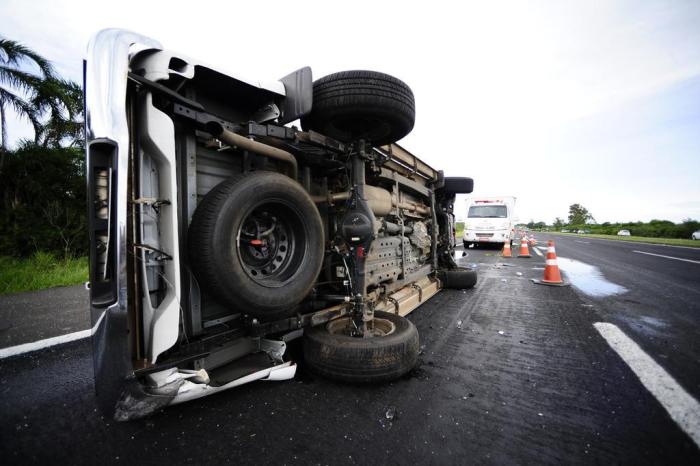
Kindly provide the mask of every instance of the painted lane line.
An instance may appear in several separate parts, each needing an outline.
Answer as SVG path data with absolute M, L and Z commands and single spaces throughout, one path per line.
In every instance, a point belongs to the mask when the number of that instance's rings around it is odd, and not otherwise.
M 693 263 L 700 264 L 700 261 L 696 260 L 687 259 L 664 255 L 647 252 L 635 250 L 633 250 L 634 253 L 638 253 L 643 254 L 660 257 L 670 259 Z
M 601 238 L 586 236 L 583 237 L 589 240 L 598 241 L 616 242 L 631 245 L 645 245 L 662 247 L 675 248 L 690 249 L 697 250 L 698 247 L 689 246 L 673 245 L 669 244 L 657 243 L 642 241 L 634 241 L 618 239 Z M 561 234 L 562 235 L 554 234 L 560 237 L 567 238 L 573 238 L 569 235 Z
M 0 359 L 12 356 L 20 355 L 26 353 L 35 351 L 53 346 L 86 338 L 91 336 L 92 329 L 85 330 L 36 341 L 0 349 Z
M 631 339 L 614 324 L 598 322 L 593 324 L 595 328 L 633 371 L 648 391 L 657 399 L 683 431 L 700 447 L 700 404 L 678 384 L 674 378 L 669 374 L 648 355 Z
M 539 248 L 534 248 L 533 250 L 538 256 L 543 257 L 543 255 Z
M 104 310 L 92 328 L 72 333 L 14 346 L 0 349 L 0 359 L 27 353 L 70 342 L 86 338 L 93 336 L 105 318 L 108 311 Z

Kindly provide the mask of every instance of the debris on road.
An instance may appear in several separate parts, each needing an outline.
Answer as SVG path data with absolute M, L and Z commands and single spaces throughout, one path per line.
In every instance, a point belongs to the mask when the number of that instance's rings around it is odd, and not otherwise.
M 517 277 L 518 276 L 522 276 L 524 274 L 521 272 L 516 272 Z
M 499 269 L 505 267 L 517 267 L 516 265 L 507 263 L 497 263 L 493 265 L 494 268 Z
M 460 329 L 462 328 L 462 325 L 463 321 L 461 320 L 460 319 L 457 323 L 457 328 Z

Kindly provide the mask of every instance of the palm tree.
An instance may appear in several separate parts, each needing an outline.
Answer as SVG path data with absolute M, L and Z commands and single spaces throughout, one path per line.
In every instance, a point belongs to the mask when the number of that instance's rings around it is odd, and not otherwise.
M 35 136 L 35 142 L 45 147 L 58 147 L 67 143 L 69 147 L 81 146 L 83 141 L 83 124 L 80 120 L 83 111 L 82 96 L 82 88 L 74 82 L 57 78 L 49 78 L 42 82 L 31 101 L 34 108 L 39 109 L 42 113 L 47 113 L 46 121 L 42 124 Z
M 24 95 L 36 97 L 45 81 L 56 79 L 54 70 L 50 62 L 32 50 L 15 41 L 0 38 L 0 154 L 1 158 L 6 151 L 8 142 L 7 131 L 7 118 L 6 114 L 7 108 L 13 108 L 17 114 L 28 119 L 34 128 L 37 135 L 41 135 L 41 126 L 40 117 L 44 109 L 25 99 Z M 33 62 L 39 69 L 41 75 L 30 73 L 20 68 L 29 62 Z M 0 168 L 3 161 L 0 157 Z

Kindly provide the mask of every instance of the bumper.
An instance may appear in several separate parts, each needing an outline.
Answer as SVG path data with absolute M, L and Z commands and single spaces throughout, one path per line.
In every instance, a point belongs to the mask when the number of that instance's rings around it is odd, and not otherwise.
M 84 90 L 86 114 L 88 193 L 88 220 L 90 232 L 90 304 L 95 381 L 99 405 L 108 414 L 113 414 L 117 405 L 125 396 L 142 399 L 147 396 L 134 378 L 129 348 L 129 329 L 127 313 L 126 241 L 127 203 L 117 201 L 127 199 L 127 173 L 129 149 L 129 135 L 126 112 L 127 77 L 130 53 L 150 48 L 160 48 L 160 44 L 149 38 L 123 30 L 108 29 L 100 32 L 93 37 L 88 48 L 84 72 Z
M 497 231 L 475 231 L 471 230 L 464 232 L 463 241 L 471 243 L 503 243 L 511 239 L 509 231 L 495 230 Z

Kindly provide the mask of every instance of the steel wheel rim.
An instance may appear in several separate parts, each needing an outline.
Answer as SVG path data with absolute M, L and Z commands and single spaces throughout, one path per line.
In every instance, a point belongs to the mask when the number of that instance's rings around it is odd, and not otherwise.
M 326 330 L 333 335 L 339 335 L 352 336 L 352 332 L 355 328 L 352 319 L 349 317 L 340 317 L 342 318 L 334 319 L 326 324 Z M 393 334 L 396 330 L 396 325 L 390 320 L 375 317 L 371 323 L 371 337 L 384 337 Z
M 281 199 L 262 202 L 250 208 L 244 217 L 237 232 L 237 255 L 243 270 L 253 282 L 266 287 L 280 287 L 290 282 L 299 271 L 305 255 L 309 248 L 307 229 L 298 211 L 291 203 Z

